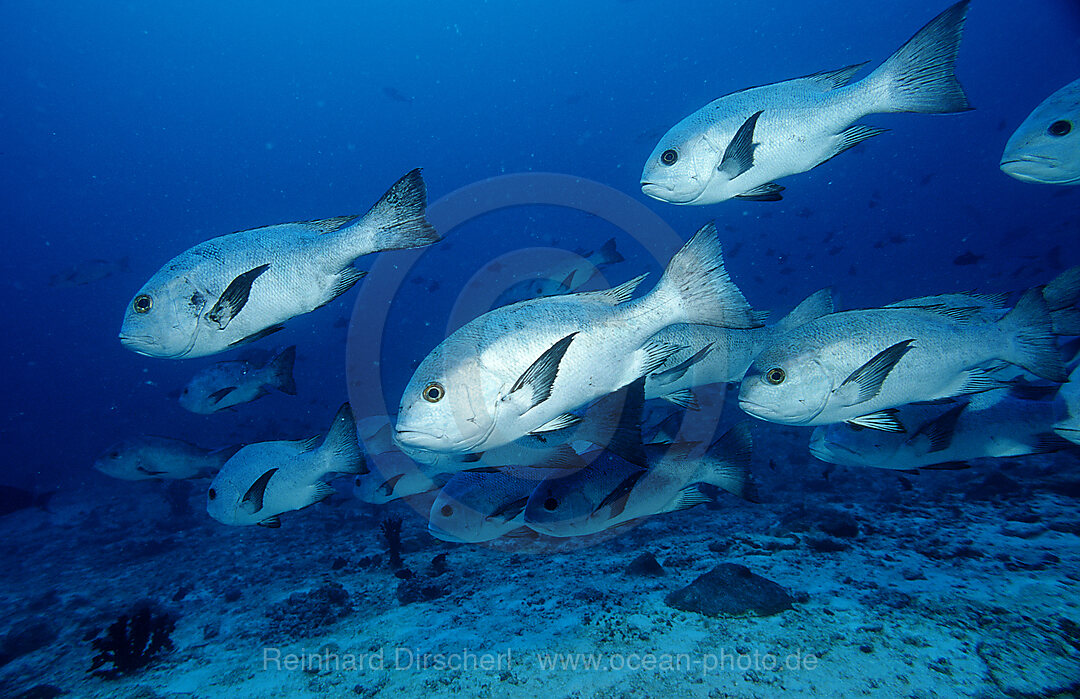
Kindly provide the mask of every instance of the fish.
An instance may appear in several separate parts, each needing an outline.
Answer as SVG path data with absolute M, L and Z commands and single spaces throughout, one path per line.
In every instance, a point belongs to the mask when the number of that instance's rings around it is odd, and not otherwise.
M 396 87 L 390 86 L 385 86 L 383 89 L 383 94 L 393 101 L 410 104 L 414 102 L 414 98 L 399 91 Z
M 81 262 L 65 270 L 54 274 L 50 276 L 49 286 L 56 288 L 72 288 L 97 282 L 128 271 L 129 267 L 129 258 L 124 257 L 119 260 L 92 259 Z
M 37 493 L 13 486 L 7 485 L 0 485 L 0 516 L 5 516 L 24 509 L 34 508 L 46 510 L 49 501 L 57 491 L 52 491 L 41 493 Z
M 1054 452 L 1064 447 L 1064 440 L 1050 430 L 1060 410 L 1058 401 L 1017 396 L 1013 388 L 1005 387 L 973 395 L 965 400 L 951 401 L 943 405 L 908 405 L 898 408 L 897 417 L 911 429 L 908 433 L 882 432 L 839 423 L 816 427 L 811 435 L 810 453 L 820 460 L 841 465 L 903 470 L 958 464 L 982 457 L 1000 458 Z
M 938 114 L 963 112 L 972 108 L 954 71 L 969 0 L 961 0 L 937 16 L 865 79 L 851 82 L 864 63 L 731 93 L 712 102 L 680 121 L 661 138 L 644 165 L 640 188 L 648 196 L 671 204 L 706 205 L 731 200 L 778 201 L 784 188 L 775 180 L 807 171 L 886 130 L 854 122 L 873 113 L 910 112 Z
M 1008 139 L 1000 163 L 1001 170 L 1007 175 L 1025 182 L 1061 185 L 1072 185 L 1080 183 L 1080 127 L 1080 79 L 1076 79 L 1053 93 L 1035 108 Z
M 395 438 L 399 445 L 447 453 L 478 453 L 506 444 L 526 435 L 538 435 L 567 428 L 581 419 L 571 412 L 656 370 L 679 348 L 650 339 L 662 328 L 673 323 L 701 323 L 724 327 L 746 328 L 760 325 L 748 303 L 726 273 L 714 223 L 704 225 L 672 259 L 656 287 L 647 295 L 630 300 L 643 275 L 610 290 L 576 293 L 525 301 L 489 311 L 456 330 L 421 362 L 403 392 L 397 417 Z
M 611 238 L 595 251 L 579 253 L 579 258 L 546 270 L 542 276 L 517 282 L 501 293 L 492 305 L 498 307 L 526 300 L 573 292 L 589 283 L 597 273 L 617 263 L 624 261 L 624 257 L 618 252 L 614 238 Z
M 529 497 L 524 510 L 524 522 L 532 531 L 554 537 L 571 537 L 597 533 L 636 519 L 685 509 L 713 500 L 701 487 L 706 484 L 717 487 L 741 498 L 753 498 L 754 490 L 750 469 L 752 438 L 748 425 L 744 421 L 733 427 L 703 452 L 698 443 L 667 445 L 645 445 L 651 463 L 645 468 L 625 461 L 607 451 L 586 466 L 568 475 L 546 479 L 537 486 Z
M 1068 380 L 1059 390 L 1059 397 L 1064 407 L 1064 415 L 1053 424 L 1053 429 L 1056 434 L 1080 446 L 1080 366 L 1076 366 L 1070 375 Z
M 467 471 L 456 474 L 446 482 L 432 503 L 429 515 L 428 531 L 434 538 L 455 543 L 479 543 L 499 538 L 525 527 L 524 512 L 529 497 L 538 484 L 546 478 L 565 476 L 583 466 L 584 462 L 571 450 L 572 458 L 578 462 L 558 462 L 566 466 L 542 468 L 512 466 L 497 470 Z
M 269 394 L 271 387 L 288 395 L 296 395 L 297 388 L 292 374 L 296 355 L 296 346 L 290 346 L 262 365 L 244 360 L 221 361 L 198 372 L 180 392 L 179 403 L 184 408 L 197 414 L 210 414 L 248 402 Z
M 953 264 L 957 266 L 964 266 L 977 264 L 986 256 L 976 254 L 970 251 L 966 251 L 953 260 Z
M 1043 379 L 1061 384 L 1066 378 L 1047 305 L 1038 289 L 1028 289 L 1010 312 L 994 323 L 978 318 L 978 310 L 935 306 L 868 309 L 834 313 L 805 324 L 777 338 L 756 357 L 740 386 L 739 406 L 753 417 L 782 424 L 811 425 L 846 422 L 873 429 L 901 432 L 907 430 L 897 417 L 895 407 L 909 403 L 951 397 L 999 387 L 992 370 L 1003 363 L 1015 364 Z
M 128 305 L 120 332 L 120 341 L 128 349 L 147 356 L 179 359 L 215 354 L 279 331 L 286 320 L 326 305 L 350 289 L 365 274 L 351 266 L 357 258 L 374 252 L 426 246 L 440 239 L 425 217 L 426 189 L 418 168 L 405 175 L 364 216 L 349 216 L 268 226 L 221 236 L 199 244 L 173 258 L 147 281 Z
M 207 512 L 219 523 L 236 526 L 257 525 L 272 528 L 280 528 L 280 514 L 303 509 L 323 500 L 337 491 L 324 480 L 336 474 L 357 474 L 366 472 L 366 464 L 357 438 L 356 427 L 349 404 L 345 403 L 339 409 L 325 438 L 318 436 L 303 440 L 261 442 L 244 446 L 224 464 L 211 483 L 207 492 Z
M 745 329 L 718 328 L 704 325 L 678 324 L 669 326 L 658 332 L 654 339 L 681 347 L 664 364 L 646 378 L 645 399 L 661 398 L 683 408 L 695 408 L 697 403 L 691 388 L 713 383 L 733 383 L 741 381 L 757 353 L 777 335 L 833 312 L 834 308 L 830 289 L 822 289 L 809 296 L 776 325 Z
M 207 478 L 218 472 L 226 461 L 238 450 L 240 446 L 231 446 L 220 449 L 206 449 L 182 440 L 162 436 L 143 435 L 125 439 L 114 444 L 98 456 L 93 465 L 96 470 L 110 477 L 123 480 L 175 480 Z

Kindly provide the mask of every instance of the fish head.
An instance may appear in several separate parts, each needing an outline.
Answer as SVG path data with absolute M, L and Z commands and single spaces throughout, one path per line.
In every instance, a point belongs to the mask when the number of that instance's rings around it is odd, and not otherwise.
M 825 408 L 833 389 L 833 382 L 829 372 L 814 352 L 806 351 L 788 352 L 784 347 L 769 347 L 757 357 L 742 380 L 739 395 L 739 405 L 746 413 L 764 420 L 784 424 L 810 424 Z
M 490 521 L 487 516 L 490 512 L 484 513 L 485 495 L 482 475 L 465 472 L 454 477 L 439 493 L 432 504 L 429 517 L 429 532 L 437 539 L 458 543 L 476 543 L 496 538 L 505 531 L 492 531 L 500 528 L 506 522 L 498 521 Z M 469 482 L 462 483 L 463 478 Z
M 240 525 L 255 524 L 259 518 L 253 516 L 242 508 L 242 500 L 244 495 L 248 490 L 251 484 L 245 484 L 236 479 L 236 473 L 223 468 L 212 481 L 207 491 L 207 513 L 214 519 L 223 524 L 232 525 Z
M 420 364 L 403 393 L 395 426 L 394 440 L 403 450 L 420 449 L 443 453 L 471 452 L 491 434 L 495 427 L 500 382 L 480 361 L 476 350 L 464 344 L 445 341 Z
M 846 423 L 833 423 L 815 428 L 810 438 L 810 452 L 816 458 L 822 461 L 847 466 L 879 466 L 892 460 L 905 435 L 866 428 Z
M 591 500 L 585 489 L 581 487 L 581 480 L 573 476 L 549 479 L 538 484 L 529 497 L 524 512 L 525 523 L 536 532 L 551 536 L 564 537 L 590 533 L 594 530 L 589 521 L 597 509 L 598 503 Z
M 126 310 L 119 335 L 121 343 L 130 350 L 148 356 L 166 358 L 182 358 L 190 353 L 196 341 L 200 327 L 200 318 L 210 296 L 184 275 L 168 276 L 159 273 L 144 285 L 130 302 Z
M 96 470 L 111 477 L 124 480 L 143 480 L 153 478 L 145 469 L 139 469 L 142 462 L 139 450 L 127 439 L 114 445 L 98 456 L 93 465 Z
M 1032 112 L 1008 140 L 1000 164 L 1002 171 L 1015 178 L 1026 182 L 1067 185 L 1080 183 L 1080 80 L 1076 80 L 1052 95 Z
M 681 123 L 666 134 L 655 147 L 644 166 L 640 182 L 643 193 L 657 200 L 675 204 L 692 204 L 703 195 L 717 172 L 717 167 L 723 155 L 722 149 L 718 149 L 706 134 L 696 129 L 688 129 Z

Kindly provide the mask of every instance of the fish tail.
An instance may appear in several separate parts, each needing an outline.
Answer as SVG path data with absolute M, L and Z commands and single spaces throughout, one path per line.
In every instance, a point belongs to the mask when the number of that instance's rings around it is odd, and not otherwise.
M 955 65 L 970 0 L 961 0 L 947 9 L 927 24 L 866 79 L 868 86 L 876 93 L 879 103 L 873 111 L 880 112 L 952 113 L 970 110 L 972 106 L 955 74 Z
M 1058 349 L 1051 316 L 1040 289 L 1034 288 L 1027 291 L 1016 304 L 997 324 L 1012 336 L 1013 340 L 1010 356 L 1003 358 L 1045 379 L 1059 383 L 1066 381 L 1066 370 Z
M 350 405 L 346 402 L 341 407 L 337 413 L 320 450 L 325 458 L 328 472 L 354 474 L 362 474 L 367 473 L 366 463 L 357 436 L 356 425 Z
M 752 447 L 752 436 L 747 422 L 740 422 L 734 426 L 712 444 L 705 453 L 700 463 L 700 469 L 696 480 L 716 486 L 738 497 L 750 500 L 756 500 L 756 492 L 750 471 Z
M 616 242 L 614 238 L 609 238 L 590 258 L 598 268 L 602 265 L 609 265 L 624 261 L 625 258 L 619 252 L 616 247 Z
M 398 180 L 366 214 L 341 230 L 353 258 L 373 252 L 422 247 L 441 240 L 439 234 L 426 218 L 427 194 L 421 172 L 419 168 L 411 171 Z
M 710 222 L 704 226 L 673 256 L 656 288 L 649 294 L 669 312 L 668 323 L 693 323 L 732 328 L 749 328 L 761 326 L 758 319 L 741 292 L 730 278 L 725 269 L 721 246 L 714 223 Z
M 287 348 L 269 361 L 268 366 L 268 383 L 284 393 L 290 395 L 297 395 L 297 388 L 293 374 L 296 352 L 296 347 L 294 345 Z

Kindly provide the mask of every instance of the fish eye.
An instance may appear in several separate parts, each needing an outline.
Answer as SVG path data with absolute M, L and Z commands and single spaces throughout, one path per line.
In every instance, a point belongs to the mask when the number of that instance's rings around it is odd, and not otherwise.
M 673 165 L 678 161 L 679 155 L 677 151 L 673 149 L 668 149 L 663 152 L 660 157 L 660 162 L 665 165 L 669 166 Z
M 545 509 L 549 511 L 553 511 L 558 508 L 559 502 L 555 497 L 549 497 L 544 501 L 543 505 Z
M 426 385 L 422 391 L 422 396 L 427 402 L 436 403 L 440 401 L 445 396 L 445 389 L 439 382 L 433 382 Z
M 786 375 L 783 369 L 776 367 L 766 372 L 765 377 L 768 382 L 773 385 L 779 385 L 786 379 Z
M 152 298 L 148 295 L 143 294 L 136 297 L 133 302 L 133 310 L 137 313 L 144 314 L 151 310 L 153 303 Z
M 212 488 L 210 488 L 208 492 L 208 496 L 210 500 L 215 500 L 217 496 L 216 491 Z
M 1072 129 L 1072 122 L 1067 120 L 1058 120 L 1051 124 L 1048 129 L 1048 133 L 1053 136 L 1062 137 L 1069 134 Z
M 113 451 L 108 455 L 109 457 L 114 459 L 119 457 L 120 455 L 118 451 Z
M 440 514 L 444 517 L 451 517 L 454 511 L 453 508 L 450 504 L 445 504 L 440 510 Z

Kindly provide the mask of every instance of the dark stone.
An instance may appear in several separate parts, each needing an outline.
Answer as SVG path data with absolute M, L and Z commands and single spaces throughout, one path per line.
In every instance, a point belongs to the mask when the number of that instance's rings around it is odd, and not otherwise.
M 396 591 L 396 597 L 401 605 L 431 601 L 447 595 L 447 591 L 443 587 L 432 583 L 426 578 L 419 576 L 413 576 L 400 582 Z
M 231 603 L 238 601 L 242 595 L 242 590 L 238 587 L 234 586 L 226 590 L 223 595 L 224 602 Z
M 331 569 L 335 571 L 340 570 L 347 566 L 348 562 L 346 558 L 338 557 L 333 560 L 331 565 Z
M 626 575 L 657 577 L 666 575 L 666 571 L 657 560 L 653 554 L 646 552 L 636 557 L 625 569 Z
M 1080 498 L 1080 480 L 1064 480 L 1046 484 L 1045 489 L 1061 495 L 1073 498 Z
M 58 636 L 56 629 L 48 620 L 42 617 L 34 617 L 20 624 L 0 640 L 0 666 L 17 658 L 35 651 L 55 641 Z
M 840 510 L 824 510 L 817 524 L 818 528 L 825 533 L 838 538 L 856 538 L 859 534 L 859 524 L 857 520 L 851 513 Z
M 130 614 L 121 615 L 118 620 L 108 627 L 102 635 L 92 641 L 92 647 L 97 653 L 93 658 L 89 672 L 96 676 L 111 679 L 137 672 L 148 666 L 160 654 L 173 648 L 171 634 L 175 630 L 176 618 L 167 613 L 156 613 L 150 605 L 142 605 Z
M 270 637 L 301 638 L 311 637 L 327 626 L 332 624 L 353 611 L 348 592 L 343 586 L 335 582 L 330 582 L 310 591 L 294 593 L 286 599 L 270 608 L 267 614 L 271 622 Z
M 722 563 L 699 577 L 689 585 L 666 595 L 665 602 L 668 606 L 685 611 L 693 611 L 712 617 L 770 616 L 792 608 L 792 598 L 785 589 L 778 584 L 754 573 L 744 566 L 731 563 Z
M 969 499 L 980 500 L 986 500 L 998 497 L 1014 496 L 1023 490 L 1020 484 L 1000 471 L 994 471 L 986 476 L 983 481 L 969 488 L 966 495 Z
M 47 684 L 40 684 L 32 687 L 13 697 L 13 699 L 53 699 L 68 694 L 68 692 L 56 686 Z
M 849 544 L 827 536 L 805 536 L 804 541 L 808 547 L 815 552 L 824 553 L 844 551 L 851 549 Z

